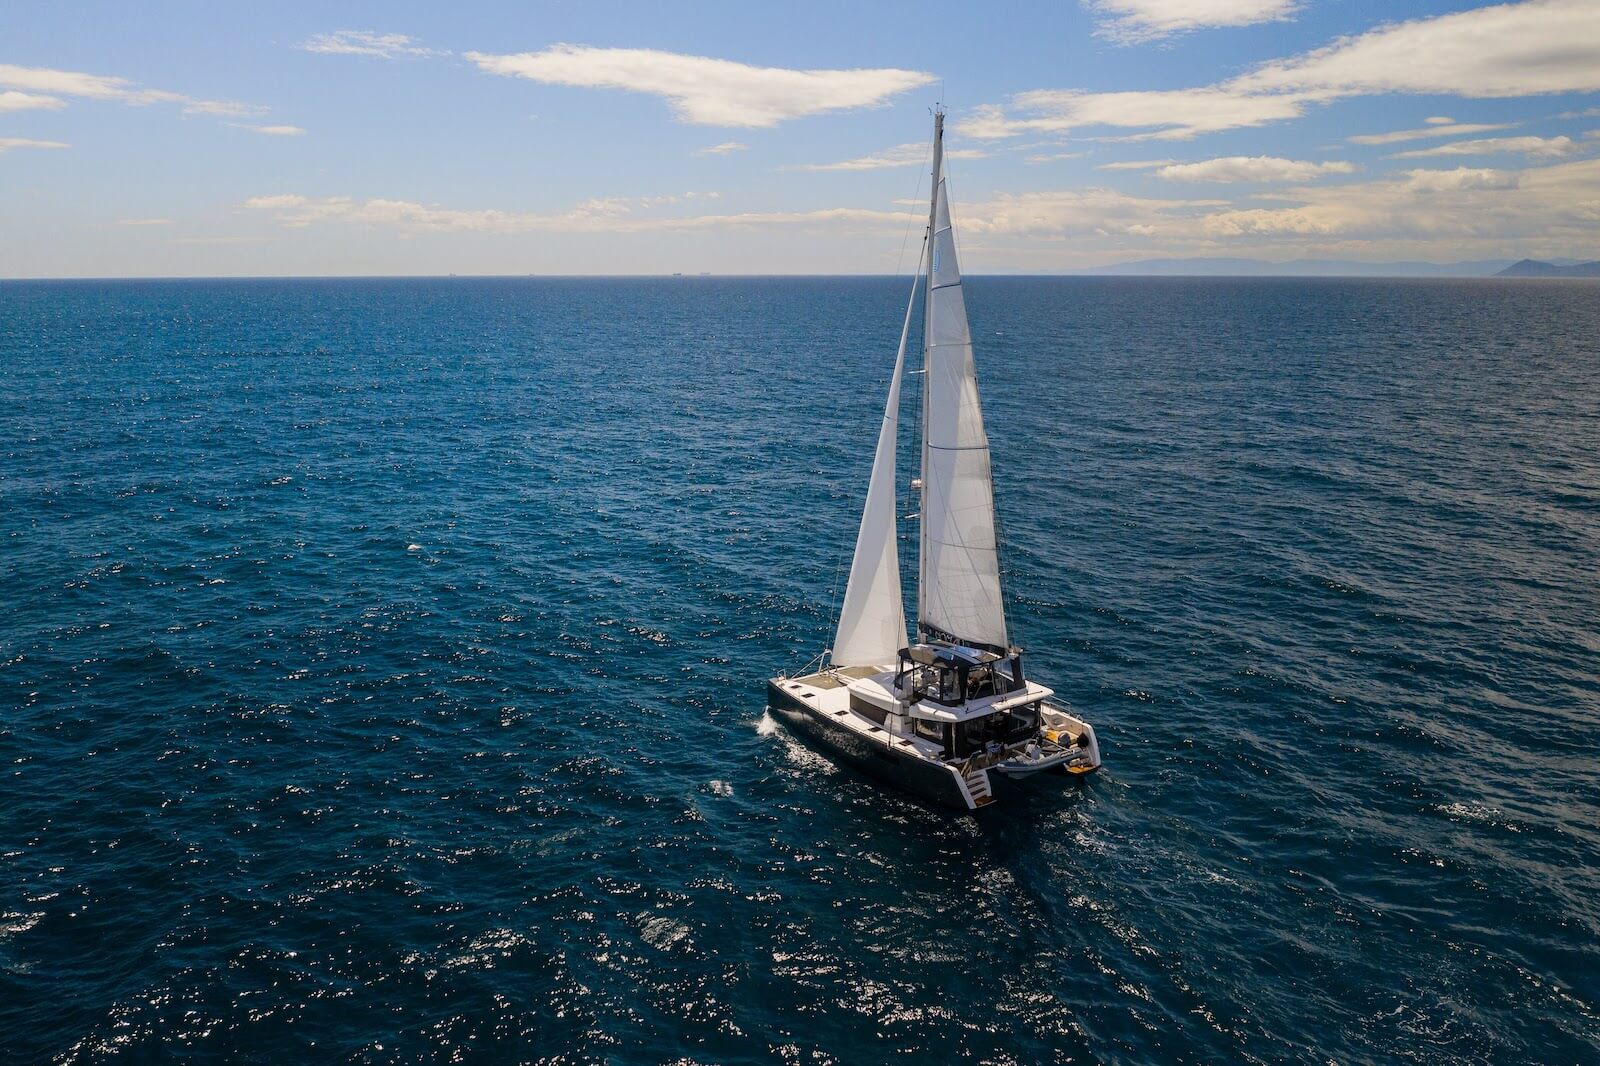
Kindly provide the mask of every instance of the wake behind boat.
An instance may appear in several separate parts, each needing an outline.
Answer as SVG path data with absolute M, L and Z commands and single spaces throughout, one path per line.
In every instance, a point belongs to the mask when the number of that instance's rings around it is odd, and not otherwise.
M 1086 775 L 1101 765 L 1094 729 L 1053 700 L 1052 690 L 1025 677 L 1021 649 L 1010 642 L 1002 593 L 989 445 L 984 426 L 943 169 L 943 112 L 935 114 L 930 217 L 902 332 L 838 628 L 823 669 L 792 678 L 782 675 L 768 681 L 768 708 L 793 730 L 862 770 L 940 804 L 974 811 L 993 802 L 995 777 L 1022 778 L 1047 770 Z M 911 486 L 920 496 L 916 642 L 908 643 L 898 551 L 895 462 L 901 386 L 917 284 L 924 284 L 921 475 Z

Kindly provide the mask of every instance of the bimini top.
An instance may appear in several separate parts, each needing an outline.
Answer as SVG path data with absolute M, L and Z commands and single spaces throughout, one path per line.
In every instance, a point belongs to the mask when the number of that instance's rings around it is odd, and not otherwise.
M 945 645 L 915 644 L 902 650 L 901 655 L 915 663 L 927 666 L 939 665 L 947 667 L 973 667 L 1001 661 L 1004 657 L 992 652 L 959 645 Z

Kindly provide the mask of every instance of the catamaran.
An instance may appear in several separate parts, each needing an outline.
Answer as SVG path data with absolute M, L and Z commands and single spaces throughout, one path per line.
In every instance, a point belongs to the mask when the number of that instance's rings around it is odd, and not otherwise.
M 769 679 L 768 708 L 792 729 L 854 766 L 936 803 L 973 811 L 996 801 L 995 783 L 1051 770 L 1085 775 L 1101 765 L 1095 730 L 1056 701 L 1052 690 L 1024 676 L 1022 650 L 1011 642 L 1002 591 L 989 442 L 985 431 L 943 168 L 943 111 L 935 112 L 930 215 L 904 321 L 836 637 L 815 672 Z M 918 286 L 923 288 L 921 476 L 910 483 L 920 500 L 916 640 L 908 643 L 899 559 L 896 458 L 901 386 Z

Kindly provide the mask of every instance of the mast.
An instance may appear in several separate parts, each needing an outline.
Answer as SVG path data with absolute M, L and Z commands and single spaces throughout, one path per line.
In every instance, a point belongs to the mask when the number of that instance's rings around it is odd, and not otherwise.
M 944 114 L 942 105 L 936 105 L 934 116 L 934 134 L 929 221 L 925 236 L 927 270 L 924 288 L 924 315 L 922 335 L 921 392 L 922 416 L 919 421 L 921 427 L 919 484 L 919 562 L 917 590 L 917 641 L 923 641 L 924 598 L 927 581 L 927 523 L 926 519 L 928 459 L 929 350 L 935 249 L 933 245 L 942 159 L 942 137 Z
M 1009 644 L 999 569 L 998 534 L 991 475 L 990 451 L 978 389 L 971 336 L 943 166 L 943 113 L 936 111 L 932 202 L 930 212 L 924 327 L 922 490 L 917 631 L 920 639 L 938 639 L 1005 653 Z

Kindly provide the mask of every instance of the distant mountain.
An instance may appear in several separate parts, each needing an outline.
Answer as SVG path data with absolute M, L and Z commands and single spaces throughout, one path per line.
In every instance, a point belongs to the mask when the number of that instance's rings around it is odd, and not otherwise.
M 1568 260 L 1546 261 L 1523 259 L 1497 272 L 1496 277 L 1595 277 L 1600 278 L 1600 261 L 1578 262 Z
M 1198 257 L 1191 258 L 1149 259 L 1072 271 L 1079 275 L 1253 276 L 1434 277 L 1487 277 L 1495 275 L 1513 263 L 1508 259 L 1445 263 L 1406 261 L 1376 262 L 1330 259 L 1301 259 L 1279 262 L 1250 258 Z

